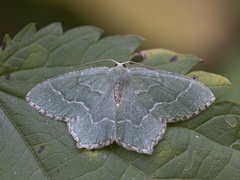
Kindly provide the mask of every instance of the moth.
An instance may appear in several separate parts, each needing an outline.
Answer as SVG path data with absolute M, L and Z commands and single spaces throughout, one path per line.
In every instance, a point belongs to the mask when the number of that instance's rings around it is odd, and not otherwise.
M 126 68 L 126 64 L 130 63 L 129 61 L 121 63 L 111 60 L 117 65 L 111 68 L 105 67 L 99 67 L 66 73 L 49 79 L 35 86 L 26 96 L 26 101 L 33 107 L 43 115 L 58 121 L 66 122 L 70 133 L 76 142 L 77 148 L 85 148 L 89 150 L 106 146 L 115 142 L 122 146 L 128 150 L 135 151 L 139 153 L 152 154 L 153 148 L 162 137 L 165 132 L 167 127 L 167 123 L 187 120 L 203 111 L 213 103 L 215 99 L 214 95 L 208 87 L 201 83 L 193 79 L 173 73 L 159 70 L 154 70 L 142 67 Z

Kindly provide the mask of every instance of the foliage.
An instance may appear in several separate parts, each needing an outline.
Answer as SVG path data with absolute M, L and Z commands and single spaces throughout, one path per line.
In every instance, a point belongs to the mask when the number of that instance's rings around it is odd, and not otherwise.
M 95 27 L 87 26 L 73 29 L 63 33 L 60 24 L 54 23 L 36 32 L 34 24 L 28 25 L 11 40 L 7 35 L 1 47 L 5 47 L 0 50 L 0 138 L 0 179 L 7 179 L 91 179 L 165 179 L 170 178 L 223 179 L 240 179 L 240 142 L 239 138 L 240 126 L 240 105 L 232 102 L 216 102 L 209 108 L 198 116 L 187 121 L 168 125 L 167 131 L 163 138 L 155 147 L 153 155 L 145 155 L 132 152 L 126 150 L 115 143 L 100 150 L 90 151 L 83 149 L 77 149 L 74 141 L 70 135 L 65 124 L 44 117 L 25 102 L 24 98 L 28 91 L 37 84 L 50 77 L 70 71 L 78 65 L 100 59 L 114 59 L 118 61 L 128 60 L 137 47 L 141 44 L 142 38 L 135 36 L 111 36 L 99 40 L 102 30 Z M 143 64 L 153 67 L 183 74 L 188 73 L 194 65 L 200 62 L 196 56 L 184 55 L 162 49 L 144 50 L 134 55 L 133 60 L 137 57 L 143 57 Z M 231 83 L 225 78 L 214 74 L 203 72 L 192 72 L 187 75 L 196 78 L 209 86 L 218 99 L 225 91 L 231 87 Z M 101 66 L 104 64 L 98 63 L 93 66 Z M 86 68 L 90 66 L 82 66 Z

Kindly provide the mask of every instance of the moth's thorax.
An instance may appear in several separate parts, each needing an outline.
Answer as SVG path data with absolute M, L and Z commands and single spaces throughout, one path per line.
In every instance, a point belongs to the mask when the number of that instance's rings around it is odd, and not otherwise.
M 110 69 L 110 80 L 112 84 L 112 89 L 113 87 L 115 101 L 117 105 L 118 106 L 121 101 L 122 96 L 123 94 L 123 90 L 124 86 L 127 86 L 129 81 L 131 77 L 129 69 L 128 69 L 123 66 L 124 65 L 119 63 L 116 67 Z
M 128 69 L 123 66 L 124 65 L 119 63 L 116 67 L 110 69 L 110 80 L 113 84 L 118 83 L 127 83 L 129 81 L 130 77 L 129 69 Z

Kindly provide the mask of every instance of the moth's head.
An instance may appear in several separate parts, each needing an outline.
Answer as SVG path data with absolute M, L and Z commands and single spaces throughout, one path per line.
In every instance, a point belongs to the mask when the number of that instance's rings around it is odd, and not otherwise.
M 122 67 L 126 68 L 126 63 L 124 62 L 125 63 L 119 62 L 121 63 L 117 62 L 115 63 L 115 67 Z

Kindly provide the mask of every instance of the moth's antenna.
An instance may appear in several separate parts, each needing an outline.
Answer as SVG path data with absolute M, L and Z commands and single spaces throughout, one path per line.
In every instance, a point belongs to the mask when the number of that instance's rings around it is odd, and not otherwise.
M 155 69 L 151 67 L 140 63 L 135 62 L 130 60 L 122 63 L 120 62 L 118 62 L 112 59 L 104 59 L 102 60 L 98 60 L 86 63 L 84 63 L 80 65 L 74 67 L 74 69 L 80 67 L 92 64 L 104 62 L 112 62 L 116 64 L 116 65 L 119 64 L 123 64 L 121 65 L 128 64 L 133 64 L 143 67 L 150 69 Z
M 118 62 L 112 59 L 105 59 L 101 60 L 98 60 L 87 63 L 81 64 L 81 66 L 83 66 L 95 63 L 108 62 L 112 62 L 118 64 Z
M 104 59 L 102 60 L 98 60 L 86 63 L 84 63 L 74 67 L 75 68 L 76 68 L 88 65 L 97 63 L 106 62 L 112 62 L 116 64 L 118 64 L 118 62 L 112 59 Z
M 127 61 L 123 63 L 125 64 L 128 63 L 129 64 L 133 64 L 143 67 L 150 69 L 153 69 L 154 71 L 154 68 L 140 63 L 135 62 L 130 60 L 131 61 Z

